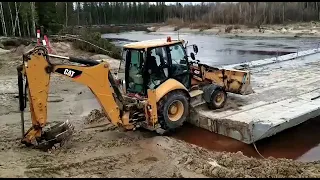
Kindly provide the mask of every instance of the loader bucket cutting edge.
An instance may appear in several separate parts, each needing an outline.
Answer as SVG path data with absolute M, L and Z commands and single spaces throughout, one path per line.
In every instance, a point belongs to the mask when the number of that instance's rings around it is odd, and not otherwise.
M 244 84 L 241 89 L 240 92 L 241 95 L 248 95 L 254 93 L 254 91 L 251 85 L 252 84 Z
M 254 93 L 253 89 L 251 85 L 250 80 L 251 79 L 250 74 L 245 74 L 247 75 L 244 75 L 242 82 L 243 85 L 242 86 L 240 90 L 240 94 L 242 95 L 246 95 Z M 248 75 L 248 79 L 247 77 Z

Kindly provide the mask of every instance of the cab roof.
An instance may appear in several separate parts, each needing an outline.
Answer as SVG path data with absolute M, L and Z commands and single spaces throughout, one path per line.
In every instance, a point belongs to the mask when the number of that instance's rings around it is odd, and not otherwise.
M 137 42 L 127 44 L 123 46 L 124 48 L 133 49 L 144 49 L 148 48 L 159 47 L 169 45 L 180 43 L 182 43 L 185 41 L 181 40 L 172 40 L 169 42 L 167 42 L 167 39 L 152 39 L 154 40 L 149 40 Z

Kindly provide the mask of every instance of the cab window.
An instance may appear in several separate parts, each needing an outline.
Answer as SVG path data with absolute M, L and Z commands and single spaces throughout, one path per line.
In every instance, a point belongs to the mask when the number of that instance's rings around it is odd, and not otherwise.
M 148 75 L 147 79 L 148 79 L 147 85 L 149 89 L 153 89 L 157 87 L 157 86 L 161 84 L 161 82 L 168 78 L 169 74 L 167 66 L 168 62 L 168 56 L 166 52 L 166 47 L 157 47 L 148 50 L 148 54 L 147 58 L 148 58 L 146 63 Z
M 143 91 L 143 54 L 141 51 L 137 50 L 130 50 L 130 51 L 126 53 L 130 53 L 130 55 L 126 57 L 130 58 L 129 59 L 128 76 L 128 89 L 126 89 L 130 92 L 137 93 L 142 93 Z
M 155 57 L 157 65 L 159 68 L 164 68 L 164 74 L 166 78 L 167 76 L 168 78 L 168 71 L 166 67 L 165 69 L 164 67 L 164 65 L 167 65 L 168 61 L 168 59 L 165 47 L 157 47 L 159 48 L 155 48 L 151 50 L 151 55 Z
M 186 65 L 186 61 L 182 61 L 180 60 L 185 60 L 185 53 L 181 44 L 177 44 L 175 45 L 170 47 L 170 53 L 172 61 L 172 64 L 177 64 Z
M 170 50 L 169 57 L 170 55 L 172 65 L 171 66 L 171 77 L 177 80 L 187 87 L 189 87 L 190 81 L 190 75 L 188 69 L 187 60 L 183 45 L 179 43 L 180 44 L 176 44 L 169 46 L 169 52 Z

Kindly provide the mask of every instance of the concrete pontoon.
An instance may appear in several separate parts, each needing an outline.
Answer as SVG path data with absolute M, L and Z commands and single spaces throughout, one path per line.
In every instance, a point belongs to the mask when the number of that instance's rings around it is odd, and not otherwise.
M 320 115 L 320 48 L 311 50 L 295 53 L 273 58 L 228 66 L 223 68 L 233 68 L 238 69 L 242 67 L 248 67 L 252 74 L 252 86 L 255 93 L 248 95 L 238 95 L 229 93 L 227 103 L 223 109 L 213 111 L 208 109 L 204 106 L 196 107 L 191 114 L 190 123 L 213 132 L 236 139 L 245 143 L 250 144 L 262 139 L 269 137 L 275 134 L 304 122 L 312 118 Z

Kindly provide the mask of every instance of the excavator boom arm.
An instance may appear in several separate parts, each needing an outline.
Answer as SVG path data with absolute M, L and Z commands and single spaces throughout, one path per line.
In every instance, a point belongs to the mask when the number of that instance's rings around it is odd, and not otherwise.
M 121 124 L 125 126 L 122 121 L 122 116 L 128 117 L 128 114 L 122 114 L 123 106 L 123 99 L 119 90 L 116 86 L 109 68 L 109 64 L 105 62 L 100 63 L 95 61 L 70 58 L 74 61 L 87 64 L 91 63 L 91 66 L 60 65 L 53 65 L 48 60 L 48 55 L 40 52 L 41 48 L 39 49 L 35 48 L 35 50 L 30 52 L 21 68 L 18 68 L 26 77 L 29 89 L 29 99 L 32 122 L 32 126 L 24 135 L 22 142 L 26 144 L 33 144 L 34 141 L 41 136 L 42 128 L 47 124 L 47 102 L 49 90 L 50 76 L 51 73 L 59 74 L 71 79 L 76 82 L 81 83 L 89 87 L 97 99 L 112 123 L 117 126 Z M 22 105 L 20 101 L 20 109 L 23 109 Z M 125 122 L 130 123 L 127 119 Z

